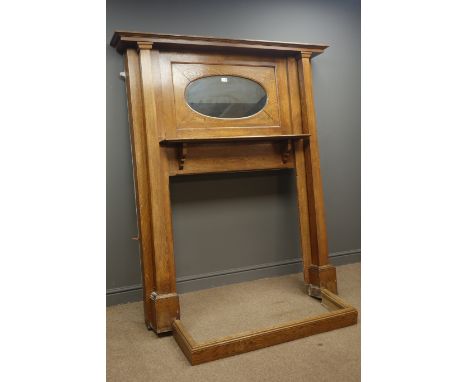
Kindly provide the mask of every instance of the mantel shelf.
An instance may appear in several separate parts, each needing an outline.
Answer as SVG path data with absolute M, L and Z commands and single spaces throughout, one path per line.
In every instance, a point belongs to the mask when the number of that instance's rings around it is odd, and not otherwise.
M 168 138 L 160 140 L 160 144 L 169 146 L 170 145 L 188 144 L 205 143 L 233 142 L 265 141 L 284 141 L 291 140 L 308 139 L 310 136 L 310 134 L 282 134 L 280 135 L 272 135 L 250 136 L 237 136 L 215 137 L 202 137 L 180 138 Z

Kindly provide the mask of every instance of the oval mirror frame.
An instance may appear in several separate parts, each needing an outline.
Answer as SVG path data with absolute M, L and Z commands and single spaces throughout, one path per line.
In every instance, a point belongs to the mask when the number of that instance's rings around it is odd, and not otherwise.
M 231 119 L 248 118 L 254 116 L 266 107 L 268 95 L 262 85 L 255 81 L 244 77 L 232 75 L 213 75 L 199 78 L 189 83 L 185 90 L 185 101 L 190 108 L 201 115 L 213 118 L 226 119 Z

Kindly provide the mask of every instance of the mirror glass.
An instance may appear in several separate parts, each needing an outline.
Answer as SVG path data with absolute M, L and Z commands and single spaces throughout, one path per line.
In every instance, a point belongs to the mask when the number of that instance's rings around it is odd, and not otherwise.
M 201 78 L 190 83 L 186 88 L 185 97 L 186 101 L 191 108 L 201 114 L 212 117 L 221 118 L 241 118 L 251 116 L 262 110 L 266 104 L 267 99 L 267 95 L 263 87 L 256 82 L 246 78 L 235 76 L 210 76 Z

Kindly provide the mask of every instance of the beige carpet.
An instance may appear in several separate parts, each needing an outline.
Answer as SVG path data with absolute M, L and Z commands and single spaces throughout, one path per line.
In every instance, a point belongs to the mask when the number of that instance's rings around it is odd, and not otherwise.
M 157 337 L 153 332 L 147 331 L 144 324 L 142 302 L 107 307 L 107 377 L 108 381 L 269 381 L 360 381 L 360 324 L 259 350 L 195 366 L 190 365 L 172 337 Z M 246 331 L 259 329 L 321 313 L 326 311 L 318 302 L 306 295 L 300 274 L 295 274 L 214 288 L 180 295 L 181 320 L 195 340 L 199 342 Z M 360 306 L 360 263 L 337 267 L 340 296 L 359 310 Z

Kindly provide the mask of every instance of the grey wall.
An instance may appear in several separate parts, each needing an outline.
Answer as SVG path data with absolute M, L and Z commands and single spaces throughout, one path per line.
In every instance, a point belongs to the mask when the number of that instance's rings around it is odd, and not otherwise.
M 137 232 L 125 86 L 117 74 L 123 70 L 123 59 L 108 44 L 114 30 L 124 30 L 299 42 L 326 43 L 330 45 L 326 52 L 313 60 L 315 97 L 330 251 L 335 263 L 359 256 L 360 240 L 360 1 L 306 0 L 271 1 L 263 0 L 212 1 L 208 0 L 188 1 L 107 1 L 107 49 L 107 282 L 108 304 L 123 302 L 139 299 L 141 295 L 138 244 L 131 239 Z M 173 218 L 178 291 L 182 292 L 216 285 L 301 270 L 293 174 L 288 171 L 182 177 L 171 183 L 172 193 Z

